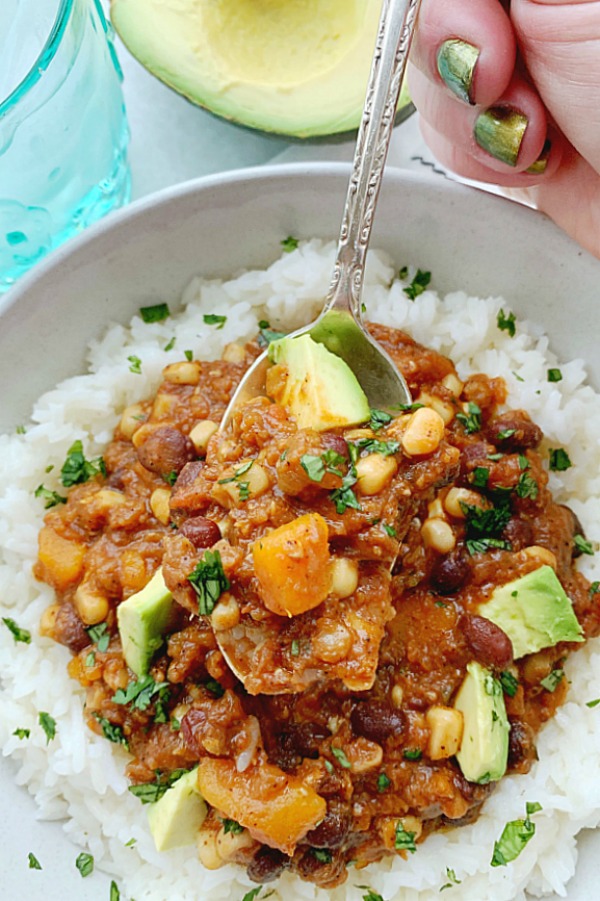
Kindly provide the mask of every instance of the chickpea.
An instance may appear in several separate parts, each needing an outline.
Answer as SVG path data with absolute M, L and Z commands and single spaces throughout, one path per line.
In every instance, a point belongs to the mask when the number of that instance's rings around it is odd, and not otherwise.
M 218 424 L 211 420 L 201 420 L 193 427 L 189 434 L 189 437 L 199 455 L 206 454 L 207 449 L 210 438 L 218 431 Z
M 520 556 L 533 559 L 540 562 L 540 565 L 550 565 L 556 572 L 557 566 L 557 562 L 556 555 L 550 550 L 544 547 L 536 545 L 532 545 L 522 549 L 519 553 Z
M 163 375 L 166 380 L 174 384 L 187 385 L 197 385 L 200 380 L 201 366 L 199 362 L 195 361 L 183 361 L 168 365 L 163 371 Z
M 246 356 L 245 348 L 237 342 L 231 342 L 225 346 L 222 355 L 222 359 L 227 362 L 238 364 L 244 363 Z
M 401 439 L 404 452 L 410 456 L 417 456 L 430 454 L 437 450 L 444 436 L 444 421 L 438 412 L 428 407 L 420 407 L 411 416 Z
M 228 593 L 223 593 L 213 610 L 211 616 L 211 622 L 212 626 L 215 631 L 223 631 L 235 627 L 240 622 L 240 612 L 239 605 L 234 596 Z
M 60 610 L 60 604 L 54 604 L 47 607 L 42 614 L 40 622 L 39 631 L 40 635 L 48 637 L 53 637 L 56 624 L 57 616 Z
M 348 597 L 356 591 L 358 584 L 358 563 L 354 560 L 344 557 L 336 557 L 332 559 L 331 568 L 331 594 L 341 599 Z
M 218 852 L 217 845 L 217 834 L 214 829 L 208 828 L 201 828 L 198 834 L 197 843 L 197 850 L 200 861 L 205 868 L 209 870 L 215 870 L 221 868 L 225 862 Z
M 103 595 L 95 591 L 83 581 L 78 587 L 74 596 L 74 605 L 82 621 L 87 625 L 95 625 L 105 620 L 109 611 L 109 604 L 107 598 Z
M 393 686 L 391 693 L 391 700 L 394 707 L 398 709 L 402 707 L 404 696 L 404 691 L 400 683 Z
M 138 403 L 126 407 L 122 414 L 119 427 L 122 434 L 127 438 L 131 439 L 135 431 L 140 427 L 145 416 L 143 406 Z
M 150 507 L 155 517 L 164 525 L 168 524 L 170 517 L 170 511 L 169 502 L 171 493 L 169 489 L 164 488 L 160 488 L 154 490 L 150 498 Z
M 334 663 L 346 657 L 352 645 L 352 637 L 350 631 L 341 623 L 337 623 L 333 624 L 323 623 L 314 637 L 312 643 L 312 649 L 315 656 L 320 659 L 328 663 Z
M 371 496 L 379 494 L 386 486 L 396 473 L 398 468 L 397 462 L 393 456 L 385 456 L 375 453 L 359 459 L 356 464 L 357 488 L 361 494 Z
M 456 537 L 450 524 L 444 520 L 437 518 L 428 518 L 423 524 L 421 528 L 421 534 L 425 546 L 429 547 L 441 553 L 448 553 L 453 550 L 456 544 Z
M 233 479 L 230 481 L 218 481 L 213 488 L 211 494 L 216 501 L 229 509 L 239 506 L 250 499 L 262 495 L 270 486 L 269 477 L 264 467 L 253 461 L 248 469 L 239 473 L 239 470 L 244 468 L 244 463 L 238 465 L 231 471 L 227 470 L 223 479 Z

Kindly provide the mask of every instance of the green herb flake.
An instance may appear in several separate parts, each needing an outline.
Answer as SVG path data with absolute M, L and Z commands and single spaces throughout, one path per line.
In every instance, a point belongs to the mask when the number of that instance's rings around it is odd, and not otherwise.
M 409 286 L 403 288 L 403 291 L 410 300 L 414 300 L 426 290 L 431 281 L 431 272 L 418 269 L 417 270 Z M 404 268 L 400 271 L 407 273 L 401 278 L 406 278 L 408 273 Z
M 171 772 L 164 780 L 161 773 L 157 771 L 155 783 L 144 783 L 137 785 L 130 785 L 128 788 L 129 792 L 139 799 L 142 804 L 156 803 L 175 783 L 175 782 L 189 771 L 185 769 L 178 769 Z
M 549 469 L 552 471 L 562 472 L 567 470 L 573 466 L 567 451 L 562 448 L 549 448 Z
M 106 476 L 106 467 L 102 456 L 89 460 L 84 457 L 82 441 L 76 440 L 71 446 L 68 451 L 66 459 L 62 467 L 60 476 L 62 484 L 66 487 L 71 487 L 76 484 L 82 484 L 99 475 Z
M 29 869 L 42 870 L 42 866 L 36 857 L 32 852 L 29 852 L 28 857 L 28 861 Z
M 464 412 L 456 414 L 456 418 L 463 426 L 467 434 L 472 434 L 481 430 L 482 422 L 481 416 L 482 412 L 480 407 L 473 402 L 468 402 L 467 407 L 467 412 Z
M 505 866 L 518 857 L 524 848 L 534 835 L 536 830 L 535 824 L 529 819 L 530 815 L 542 807 L 536 806 L 536 802 L 529 802 L 527 806 L 527 814 L 526 819 L 518 819 L 508 822 L 505 826 L 499 840 L 495 842 L 491 863 L 492 867 Z
M 490 470 L 486 467 L 477 466 L 474 469 L 471 476 L 471 481 L 474 487 L 481 488 L 486 488 L 489 480 Z
M 120 901 L 120 892 L 114 880 L 111 880 L 109 901 Z
M 592 543 L 586 539 L 583 535 L 579 534 L 574 536 L 573 541 L 576 549 L 582 554 L 590 555 L 594 555 L 595 552 Z
M 90 853 L 81 852 L 76 859 L 75 865 L 83 878 L 88 876 L 94 871 L 94 858 Z
M 379 774 L 377 781 L 377 788 L 379 793 L 383 793 L 390 787 L 391 781 L 387 775 L 383 772 Z
M 377 439 L 367 438 L 363 438 L 351 443 L 348 447 L 355 447 L 359 452 L 374 453 L 384 456 L 390 456 L 396 454 L 400 449 L 400 442 L 396 441 L 381 441 Z
M 600 592 L 600 581 L 595 581 L 590 584 L 589 592 L 589 596 L 592 597 L 596 594 Z
M 20 740 L 28 739 L 30 736 L 30 729 L 26 728 L 18 728 L 11 734 L 16 737 Z
M 174 336 L 173 336 L 164 347 L 163 349 L 166 353 L 167 352 L 173 349 L 175 345 L 176 341 L 176 337 Z
M 549 692 L 554 692 L 563 679 L 565 674 L 563 669 L 558 668 L 552 670 L 549 675 L 540 681 L 541 686 Z
M 499 679 L 500 683 L 505 694 L 511 697 L 515 696 L 519 687 L 519 683 L 517 679 L 511 672 L 506 670 L 501 672 Z
M 586 702 L 586 706 L 591 709 L 595 708 L 596 706 L 600 705 L 600 698 L 599 698 Z
M 291 643 L 290 655 L 295 657 L 299 656 L 300 650 L 299 642 L 298 639 L 293 639 Z
M 200 615 L 210 615 L 223 592 L 229 589 L 230 583 L 225 574 L 219 552 L 207 550 L 204 555 L 188 578 L 198 598 L 199 610 Z
M 175 732 L 176 733 L 180 731 L 181 729 L 181 720 L 175 717 L 172 717 L 170 721 L 170 725 L 171 731 Z
M 509 313 L 507 316 L 502 308 L 497 315 L 497 325 L 499 329 L 507 332 L 510 337 L 514 337 L 516 332 L 516 321 L 514 313 Z
M 41 711 L 38 716 L 38 721 L 46 736 L 46 743 L 47 745 L 56 737 L 56 721 L 49 713 Z
M 522 472 L 515 489 L 516 495 L 523 499 L 528 498 L 534 499 L 538 496 L 539 488 L 537 481 L 527 472 Z
M 327 473 L 335 475 L 343 478 L 343 472 L 338 468 L 346 462 L 345 457 L 330 449 L 319 455 L 305 454 L 300 457 L 300 463 L 310 480 L 319 484 Z
M 421 759 L 422 755 L 422 751 L 417 748 L 411 748 L 403 750 L 403 757 L 408 760 L 415 761 Z
M 227 320 L 227 316 L 223 315 L 213 314 L 204 314 L 203 319 L 204 323 L 208 325 L 216 325 L 218 330 L 222 330 Z
M 193 360 L 193 355 L 194 357 L 193 351 L 189 349 L 185 350 L 184 351 L 184 355 L 187 361 L 190 362 Z
M 164 321 L 170 314 L 168 303 L 160 303 L 155 305 L 143 307 L 139 308 L 140 315 L 144 323 L 152 323 Z
M 262 886 L 258 886 L 257 888 L 254 888 L 245 893 L 241 901 L 254 901 L 258 896 L 262 890 Z
M 63 504 L 67 502 L 67 498 L 54 491 L 47 488 L 41 483 L 35 490 L 34 495 L 37 498 L 42 498 L 44 501 L 44 508 L 49 509 L 60 504 Z
M 221 698 L 224 694 L 225 690 L 221 684 L 216 680 L 212 678 L 208 678 L 203 684 L 206 689 L 217 699 Z
M 128 355 L 127 359 L 130 364 L 129 371 L 135 374 L 141 374 L 142 370 L 141 368 L 142 364 L 141 360 L 138 356 L 134 355 Z
M 384 898 L 379 894 L 373 891 L 369 886 L 365 885 L 359 885 L 356 887 L 367 892 L 362 897 L 364 901 L 384 901 Z
M 539 802 L 526 802 L 526 813 L 528 817 L 544 809 Z
M 397 537 L 397 533 L 394 527 L 393 527 L 386 523 L 382 523 L 382 527 L 388 536 L 388 537 L 392 538 L 396 538 Z
M 505 549 L 510 549 L 510 543 L 497 537 L 502 531 L 508 522 L 511 516 L 510 502 L 508 496 L 502 495 L 492 507 L 483 508 L 475 505 L 461 504 L 461 508 L 465 516 L 466 530 L 466 544 L 469 554 L 482 553 L 492 548 Z
M 311 852 L 317 861 L 321 863 L 327 864 L 331 863 L 332 859 L 332 853 L 328 849 L 312 848 Z
M 244 827 L 240 825 L 237 821 L 233 819 L 226 818 L 222 820 L 224 832 L 226 834 L 240 834 L 244 831 Z
M 96 644 L 98 652 L 104 652 L 108 649 L 110 641 L 110 634 L 108 630 L 108 623 L 103 622 L 85 629 L 91 641 Z
M 454 870 L 446 866 L 446 876 L 449 881 L 439 888 L 440 892 L 461 884 L 461 880 L 457 878 Z
M 560 382 L 563 378 L 561 370 L 557 368 L 551 368 L 547 370 L 547 381 L 553 383 Z
M 416 850 L 415 837 L 416 833 L 405 830 L 402 824 L 402 820 L 397 822 L 395 834 L 395 849 L 401 851 L 408 851 L 415 854 Z
M 2 621 L 12 634 L 15 643 L 31 644 L 31 635 L 30 631 L 22 628 L 15 622 L 15 620 L 9 617 L 3 617 Z
M 343 749 L 333 746 L 330 746 L 331 752 L 340 765 L 341 766 L 346 769 L 350 769 L 351 765 Z
M 329 760 L 325 759 L 324 762 L 325 769 L 326 769 L 328 773 L 333 774 L 334 770 L 333 764 Z
M 289 236 L 280 242 L 284 252 L 289 253 L 297 249 L 299 245 L 299 241 L 295 237 Z
M 524 382 L 525 380 L 524 378 L 515 371 L 514 370 L 510 372 L 512 373 L 512 374 L 515 379 L 520 382 Z
M 137 840 L 137 839 L 133 837 L 134 838 L 129 839 L 125 844 L 125 847 L 132 847 L 136 844 Z
M 131 681 L 125 689 L 117 689 L 111 700 L 118 705 L 129 705 L 132 710 L 136 710 L 145 711 L 151 704 L 159 701 L 164 704 L 168 699 L 170 694 L 169 682 L 155 682 L 151 675 L 147 675 L 136 680 Z
M 109 720 L 98 713 L 96 711 L 92 714 L 101 727 L 103 735 L 106 739 L 116 744 L 119 744 L 129 750 L 129 744 L 121 726 L 114 724 Z
M 86 656 L 85 661 L 85 666 L 88 667 L 94 666 L 96 661 L 96 655 L 94 651 L 90 651 Z
M 283 338 L 286 334 L 285 332 L 281 332 L 271 329 L 269 322 L 265 320 L 261 320 L 259 323 L 259 328 L 258 343 L 260 347 L 265 348 L 273 341 Z
M 21 425 L 18 425 L 15 430 L 15 434 L 22 435 L 26 434 L 26 430 L 25 426 Z
M 374 409 L 370 409 L 370 417 L 369 426 L 373 431 L 377 431 L 390 423 L 394 417 L 385 411 Z

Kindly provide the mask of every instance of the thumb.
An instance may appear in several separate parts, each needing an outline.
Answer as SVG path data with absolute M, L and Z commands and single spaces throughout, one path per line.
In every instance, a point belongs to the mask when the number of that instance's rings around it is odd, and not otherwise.
M 574 3 L 561 0 L 512 0 L 510 12 L 522 56 L 539 93 L 559 128 L 578 152 L 600 173 L 600 23 L 600 0 L 580 0 Z

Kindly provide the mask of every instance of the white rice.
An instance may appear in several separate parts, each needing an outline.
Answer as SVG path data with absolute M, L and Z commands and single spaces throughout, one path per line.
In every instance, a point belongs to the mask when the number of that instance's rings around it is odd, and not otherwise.
M 128 792 L 124 771 L 127 754 L 83 727 L 83 693 L 66 674 L 69 651 L 36 634 L 40 616 L 52 599 L 52 591 L 31 577 L 44 505 L 32 495 L 39 483 L 60 491 L 57 475 L 72 441 L 82 438 L 87 457 L 101 453 L 124 406 L 154 392 L 163 367 L 191 350 L 200 358 L 218 358 L 227 342 L 252 338 L 262 318 L 275 329 L 296 327 L 316 314 L 329 283 L 334 247 L 310 240 L 263 271 L 248 272 L 226 282 L 195 279 L 184 292 L 182 310 L 162 323 L 146 324 L 136 316 L 128 328 L 113 324 L 102 338 L 90 343 L 89 374 L 69 379 L 39 399 L 25 434 L 0 436 L 0 595 L 4 613 L 32 632 L 32 643 L 18 644 L 0 623 L 0 747 L 18 763 L 17 781 L 34 795 L 42 818 L 62 821 L 73 842 L 93 853 L 97 866 L 116 877 L 124 896 L 141 901 L 183 901 L 239 899 L 252 885 L 240 868 L 228 867 L 212 872 L 203 870 L 192 847 L 158 855 L 150 838 L 144 807 Z M 467 901 L 522 901 L 526 894 L 564 893 L 576 863 L 575 835 L 582 829 L 600 824 L 600 778 L 595 778 L 600 740 L 600 710 L 585 705 L 600 694 L 600 646 L 597 639 L 569 659 L 566 670 L 571 683 L 568 701 L 542 730 L 538 741 L 539 761 L 528 775 L 504 778 L 474 825 L 430 837 L 406 860 L 395 858 L 350 875 L 346 885 L 330 893 L 284 876 L 276 886 L 272 898 L 359 901 L 367 884 L 389 901 L 422 901 L 438 897 L 449 867 L 462 883 L 442 896 Z M 587 385 L 582 361 L 558 364 L 538 326 L 519 321 L 515 338 L 497 327 L 498 310 L 510 311 L 506 299 L 478 299 L 458 291 L 441 299 L 430 289 L 411 303 L 388 257 L 371 252 L 366 276 L 365 299 L 368 318 L 406 330 L 417 340 L 452 357 L 461 375 L 480 371 L 507 379 L 510 406 L 526 408 L 546 433 L 545 446 L 567 448 L 574 467 L 549 478 L 557 499 L 572 506 L 594 544 L 600 539 L 600 397 Z M 524 817 L 526 801 L 538 801 L 544 809 L 535 815 L 536 834 L 516 860 L 505 867 L 490 868 L 493 846 L 507 821 Z M 40 710 L 49 712 L 57 721 L 57 737 L 48 744 L 37 721 Z M 581 567 L 590 578 L 600 578 L 600 565 L 595 556 L 581 558 Z M 227 314 L 227 322 L 220 330 L 203 322 L 204 313 Z M 547 382 L 547 369 L 561 366 L 561 382 Z M 130 372 L 130 355 L 142 359 L 142 374 Z M 20 740 L 12 734 L 16 728 L 30 728 L 30 739 Z M 163 350 L 174 336 L 174 348 Z

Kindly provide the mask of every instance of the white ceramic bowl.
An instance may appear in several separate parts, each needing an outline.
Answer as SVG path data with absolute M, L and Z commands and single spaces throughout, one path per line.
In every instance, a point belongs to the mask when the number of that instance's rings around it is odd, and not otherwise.
M 224 276 L 244 267 L 260 267 L 278 257 L 283 237 L 336 237 L 349 173 L 348 166 L 319 164 L 249 170 L 192 182 L 151 197 L 113 215 L 49 257 L 0 302 L 0 431 L 11 429 L 26 419 L 34 398 L 63 378 L 82 370 L 86 342 L 112 320 L 125 322 L 143 305 L 176 300 L 192 275 Z M 600 364 L 596 343 L 600 273 L 600 262 L 584 252 L 541 215 L 510 202 L 442 179 L 393 171 L 386 173 L 372 244 L 390 252 L 399 265 L 408 262 L 433 271 L 440 292 L 462 287 L 480 296 L 503 294 L 517 313 L 538 321 L 550 336 L 553 348 L 563 360 L 579 355 L 587 361 L 593 383 L 600 388 Z M 81 901 L 103 901 L 108 898 L 108 879 L 98 876 L 83 881 L 73 865 L 76 854 L 57 824 L 34 824 L 34 805 L 24 790 L 15 788 L 11 763 L 1 760 L 0 777 L 4 815 L 0 819 L 1 898 L 8 901 L 27 895 L 29 901 L 55 901 L 76 897 Z M 598 839 L 594 835 L 569 891 L 569 901 L 590 901 L 597 897 L 590 868 Z M 29 850 L 45 861 L 42 873 L 26 867 Z

